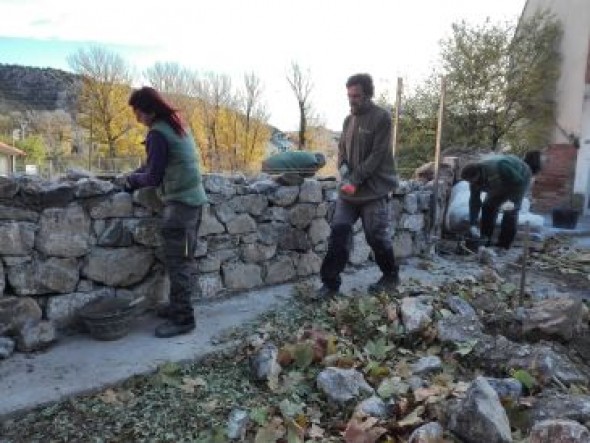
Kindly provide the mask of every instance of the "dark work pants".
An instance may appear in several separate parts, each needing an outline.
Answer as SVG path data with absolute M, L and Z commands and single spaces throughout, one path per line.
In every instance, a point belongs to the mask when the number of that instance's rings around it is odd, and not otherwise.
M 197 232 L 201 219 L 202 208 L 190 206 L 177 202 L 169 202 L 164 206 L 162 226 L 162 234 L 164 241 L 165 263 L 170 279 L 170 319 L 178 324 L 194 322 L 194 314 L 191 302 L 191 297 L 197 274 L 197 266 L 194 256 L 197 239 Z
M 510 200 L 505 194 L 498 195 L 488 195 L 482 205 L 481 230 L 481 234 L 483 238 L 487 238 L 489 242 L 491 242 L 499 210 L 502 204 Z M 520 208 L 522 199 L 514 203 L 515 205 L 515 210 L 504 211 L 499 234 L 497 245 L 504 248 L 508 249 L 512 244 L 516 235 L 518 219 L 518 212 Z
M 352 245 L 353 226 L 360 216 L 367 242 L 373 251 L 377 265 L 385 276 L 393 276 L 397 274 L 398 268 L 395 262 L 390 231 L 390 216 L 391 210 L 388 196 L 380 199 L 360 204 L 353 204 L 341 199 L 337 199 L 335 211 L 331 225 L 331 232 L 328 244 L 328 250 L 321 267 L 320 274 L 323 284 L 334 290 L 338 290 L 341 283 L 340 275 L 347 263 Z

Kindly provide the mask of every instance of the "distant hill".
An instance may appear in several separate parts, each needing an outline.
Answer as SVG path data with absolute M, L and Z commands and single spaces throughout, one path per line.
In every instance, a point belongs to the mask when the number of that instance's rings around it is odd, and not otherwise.
M 5 113 L 13 111 L 40 110 L 53 110 L 62 109 L 68 112 L 75 110 L 76 99 L 81 83 L 77 75 L 57 69 L 29 67 L 25 66 L 0 64 L 0 113 Z

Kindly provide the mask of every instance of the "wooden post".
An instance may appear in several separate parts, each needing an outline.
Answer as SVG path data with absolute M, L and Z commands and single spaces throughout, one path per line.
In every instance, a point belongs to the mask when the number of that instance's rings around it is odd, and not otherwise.
M 524 303 L 524 299 L 526 280 L 526 269 L 528 260 L 529 238 L 529 234 L 530 226 L 528 220 L 525 225 L 525 234 L 523 246 L 523 252 L 522 261 L 523 259 L 521 270 L 520 288 L 519 295 L 519 306 L 522 307 Z
M 440 156 L 442 132 L 444 109 L 446 90 L 446 78 L 444 75 L 441 79 L 441 89 L 439 107 L 437 127 L 435 150 L 434 169 L 434 179 L 431 206 L 431 225 L 429 231 L 429 239 L 431 239 L 436 230 L 436 224 L 438 216 L 438 201 L 439 179 Z
M 403 81 L 401 77 L 397 77 L 397 82 L 396 99 L 394 120 L 393 133 L 393 153 L 394 158 L 398 150 L 399 136 L 399 120 L 401 104 L 401 100 L 403 87 Z

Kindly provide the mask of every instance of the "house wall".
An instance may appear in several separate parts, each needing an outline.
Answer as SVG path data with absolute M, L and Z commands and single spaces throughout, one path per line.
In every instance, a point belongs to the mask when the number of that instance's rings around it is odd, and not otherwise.
M 12 171 L 11 169 L 10 156 L 3 154 L 0 153 L 0 176 L 5 176 L 9 175 Z
M 569 200 L 569 195 L 555 195 L 561 192 L 572 192 L 572 175 L 573 177 L 573 192 L 583 195 L 587 203 L 588 197 L 590 162 L 590 144 L 585 144 L 584 140 L 588 138 L 590 112 L 586 85 L 590 76 L 588 68 L 589 60 L 590 24 L 590 0 L 528 0 L 522 13 L 521 20 L 529 18 L 540 10 L 549 10 L 560 20 L 563 27 L 563 37 L 560 45 L 561 71 L 556 90 L 556 121 L 564 131 L 580 136 L 581 147 L 578 152 L 569 145 L 570 141 L 556 123 L 553 128 L 548 155 L 546 179 L 541 176 L 537 181 L 541 189 L 535 194 L 548 200 L 539 202 L 538 206 L 546 207 Z M 562 151 L 557 151 L 559 147 L 566 148 Z M 571 165 L 575 162 L 575 168 Z

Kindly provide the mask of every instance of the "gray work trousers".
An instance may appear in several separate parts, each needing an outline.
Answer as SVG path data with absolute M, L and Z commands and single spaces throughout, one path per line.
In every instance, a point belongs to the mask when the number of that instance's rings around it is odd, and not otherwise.
M 347 263 L 352 245 L 352 229 L 357 220 L 361 218 L 366 239 L 374 254 L 376 262 L 384 276 L 395 276 L 399 270 L 395 262 L 390 227 L 391 209 L 389 196 L 378 199 L 363 203 L 351 203 L 339 198 L 336 203 L 335 212 L 331 224 L 331 232 L 328 244 L 328 250 L 321 267 L 320 274 L 323 284 L 332 289 L 337 290 L 341 283 L 340 275 Z
M 167 202 L 163 210 L 162 233 L 164 244 L 164 259 L 170 280 L 170 319 L 178 324 L 194 322 L 194 314 L 191 301 L 194 286 L 196 281 L 197 265 L 194 257 L 197 241 L 197 233 L 201 220 L 202 206 L 195 207 L 178 202 Z

